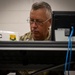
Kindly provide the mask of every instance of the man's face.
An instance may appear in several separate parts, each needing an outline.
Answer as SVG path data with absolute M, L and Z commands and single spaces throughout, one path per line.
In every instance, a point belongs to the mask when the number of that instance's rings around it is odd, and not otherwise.
M 46 13 L 46 9 L 43 8 L 43 9 L 38 9 L 38 10 L 31 10 L 31 12 L 30 12 L 30 29 L 31 29 L 31 33 L 34 40 L 44 40 L 48 36 L 48 28 L 49 28 L 51 22 L 50 22 L 50 19 L 48 17 Z M 48 21 L 46 21 L 47 19 Z M 49 19 L 49 20 L 48 19 Z M 46 22 L 45 21 L 46 21 Z

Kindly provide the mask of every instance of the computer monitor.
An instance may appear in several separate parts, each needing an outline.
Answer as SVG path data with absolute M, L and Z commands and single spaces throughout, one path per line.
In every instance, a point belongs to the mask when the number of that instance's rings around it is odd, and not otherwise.
M 53 14 L 52 14 L 52 30 L 51 30 L 51 34 L 52 36 L 51 36 L 51 39 L 52 41 L 66 41 L 68 39 L 68 37 L 70 35 L 70 32 L 71 32 L 71 28 L 73 26 L 74 28 L 73 38 L 75 38 L 75 11 L 53 11 Z M 75 41 L 75 39 L 74 40 Z M 57 30 L 58 30 L 58 31 Z M 69 31 L 69 32 L 68 31 Z M 58 33 L 57 32 L 58 32 Z M 57 33 L 57 34 L 56 33 Z
M 50 41 L 31 41 L 27 42 L 26 40 L 26 42 L 18 41 L 0 41 L 0 75 L 9 75 L 7 74 L 12 72 L 17 74 L 15 75 L 20 75 L 16 73 L 23 70 L 32 71 L 33 71 L 33 74 L 29 74 L 32 75 L 38 75 L 36 74 L 40 75 L 41 72 L 54 71 L 53 73 L 51 74 L 48 75 L 55 75 L 57 74 L 52 74 L 56 72 L 55 71 L 60 72 L 62 71 L 62 73 L 60 75 L 62 74 L 63 75 L 65 61 L 66 53 L 67 48 L 68 50 L 67 46 L 68 42 Z M 75 70 L 75 42 L 73 42 L 72 45 L 72 57 L 70 65 L 70 70 Z

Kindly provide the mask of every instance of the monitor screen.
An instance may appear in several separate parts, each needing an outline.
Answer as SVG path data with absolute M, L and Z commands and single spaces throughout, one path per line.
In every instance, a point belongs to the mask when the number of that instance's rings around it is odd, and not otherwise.
M 26 73 L 29 71 L 30 74 L 24 74 L 26 75 L 43 75 L 39 73 L 43 72 L 49 72 L 47 71 L 54 72 L 51 74 L 47 74 L 50 75 L 56 75 L 58 74 L 54 74 L 54 73 L 59 71 L 60 72 L 62 71 L 63 72 L 64 71 L 64 67 L 66 54 L 67 46 L 68 42 L 63 42 L 47 41 L 34 41 L 36 42 L 32 41 L 27 42 L 17 41 L 0 41 L 0 75 L 11 75 L 7 73 L 12 73 L 14 75 L 16 72 L 16 74 L 17 75 L 24 75 L 22 74 L 17 74 L 18 73 L 22 71 L 23 73 L 26 69 L 27 70 Z M 73 42 L 72 47 L 72 58 L 70 64 L 70 68 L 71 70 L 75 70 L 75 42 Z M 60 74 L 57 75 L 65 75 L 62 73 Z
M 52 18 L 52 29 L 51 36 L 52 34 L 51 39 L 52 41 L 56 41 L 56 39 L 54 38 L 56 38 L 55 34 L 55 30 L 62 29 L 69 29 L 69 30 L 71 33 L 71 28 L 73 25 L 75 31 L 75 11 L 53 11 Z M 65 35 L 68 33 L 64 32 L 65 33 L 67 33 L 63 35 L 65 36 L 65 37 L 70 35 L 70 33 L 67 35 Z M 74 30 L 73 37 L 75 36 L 75 32 Z M 63 34 L 61 33 L 61 32 L 57 34 L 59 35 Z

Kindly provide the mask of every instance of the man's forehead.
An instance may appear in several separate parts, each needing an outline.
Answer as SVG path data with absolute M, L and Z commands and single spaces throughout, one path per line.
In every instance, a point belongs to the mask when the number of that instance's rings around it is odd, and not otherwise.
M 47 18 L 47 15 L 45 10 L 37 9 L 39 10 L 31 10 L 30 15 L 32 17 L 36 17 L 41 18 L 44 19 L 42 18 Z

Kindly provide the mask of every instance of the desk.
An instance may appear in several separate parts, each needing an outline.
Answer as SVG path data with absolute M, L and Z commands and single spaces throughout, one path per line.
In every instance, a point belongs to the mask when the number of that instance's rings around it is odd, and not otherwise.
M 63 70 L 63 66 L 65 62 L 66 52 L 68 49 L 68 42 L 62 41 L 64 42 L 59 41 L 61 42 L 47 41 L 40 41 L 30 42 L 32 41 L 27 42 L 15 41 L 17 42 L 13 41 L 1 41 L 0 44 L 0 69 L 6 69 L 10 70 L 9 69 L 13 70 L 16 69 L 14 70 L 21 69 L 40 69 L 48 67 L 52 67 L 57 66 L 63 64 L 63 65 L 58 69 Z M 72 61 L 74 64 L 75 60 L 75 42 L 73 42 L 72 45 L 73 54 L 72 55 Z

